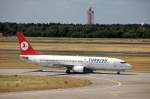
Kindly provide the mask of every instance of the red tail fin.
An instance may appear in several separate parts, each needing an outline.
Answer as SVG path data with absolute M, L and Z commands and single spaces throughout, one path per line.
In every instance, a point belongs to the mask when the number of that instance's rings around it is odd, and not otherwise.
M 28 41 L 27 41 L 22 32 L 17 32 L 17 36 L 19 43 L 21 55 L 41 55 L 41 54 L 33 49 Z

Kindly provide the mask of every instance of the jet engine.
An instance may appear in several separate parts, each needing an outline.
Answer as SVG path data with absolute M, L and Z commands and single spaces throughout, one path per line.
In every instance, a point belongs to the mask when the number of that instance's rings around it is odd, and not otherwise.
M 82 72 L 85 73 L 93 72 L 93 70 L 85 67 L 83 66 L 74 66 L 72 69 L 73 72 L 82 73 Z

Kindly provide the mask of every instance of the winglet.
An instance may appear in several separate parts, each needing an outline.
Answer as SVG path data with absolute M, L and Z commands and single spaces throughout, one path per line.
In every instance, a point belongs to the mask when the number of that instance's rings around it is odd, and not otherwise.
M 21 55 L 40 55 L 42 54 L 34 50 L 28 41 L 27 41 L 22 32 L 17 32 L 17 36 L 20 48 Z

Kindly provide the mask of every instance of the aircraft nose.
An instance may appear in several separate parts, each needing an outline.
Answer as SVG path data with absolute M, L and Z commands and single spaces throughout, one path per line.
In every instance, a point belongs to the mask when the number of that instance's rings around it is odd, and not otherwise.
M 127 63 L 126 65 L 128 68 L 129 70 L 132 66 L 132 65 Z

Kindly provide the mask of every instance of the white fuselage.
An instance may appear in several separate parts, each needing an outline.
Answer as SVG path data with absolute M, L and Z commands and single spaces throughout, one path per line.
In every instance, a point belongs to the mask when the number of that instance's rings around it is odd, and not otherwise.
M 100 69 L 107 70 L 114 70 L 123 71 L 128 69 L 132 66 L 131 65 L 122 60 L 114 58 L 102 57 L 91 57 L 75 56 L 65 56 L 49 55 L 21 55 L 21 57 L 22 59 L 32 63 L 44 66 L 51 66 L 58 65 L 66 67 L 70 67 L 81 66 L 94 70 Z

